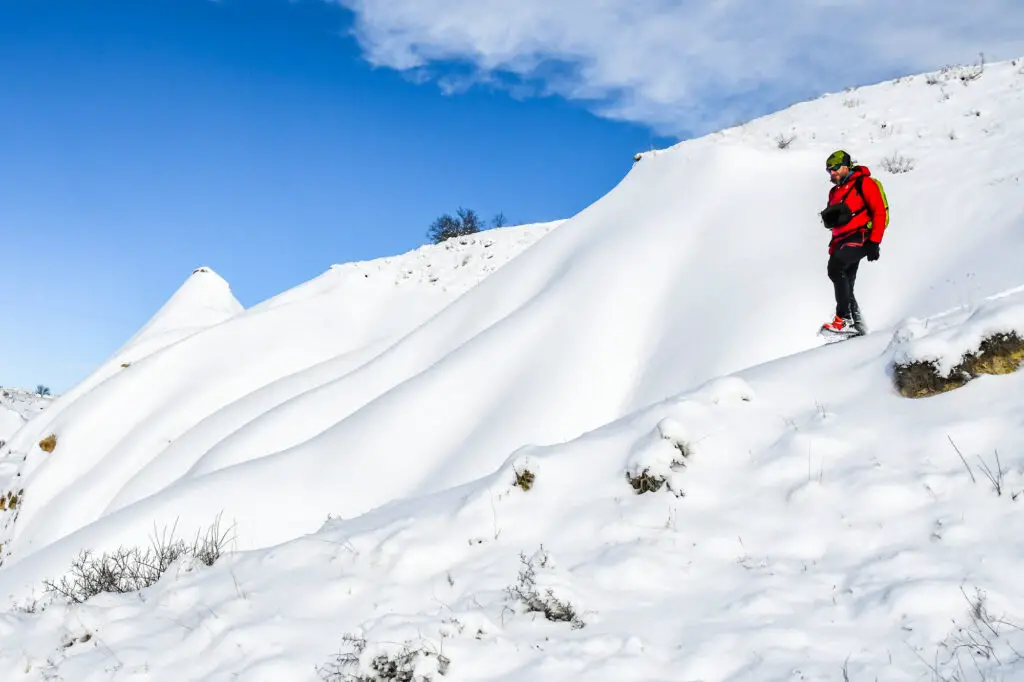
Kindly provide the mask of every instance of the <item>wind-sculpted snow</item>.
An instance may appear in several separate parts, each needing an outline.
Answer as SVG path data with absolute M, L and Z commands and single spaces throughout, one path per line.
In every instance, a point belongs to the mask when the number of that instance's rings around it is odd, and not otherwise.
M 104 596 L 67 608 L 46 595 L 32 613 L 10 612 L 0 625 L 0 678 L 270 680 L 363 677 L 376 654 L 402 658 L 449 680 L 642 680 L 1009 679 L 1023 671 L 1015 657 L 1024 610 L 1018 567 L 1024 535 L 1017 504 L 1023 484 L 1022 375 L 983 376 L 943 395 L 909 401 L 893 387 L 894 364 L 917 357 L 948 361 L 988 332 L 1018 327 L 1024 228 L 1024 76 L 1018 63 L 1002 63 L 969 80 L 924 75 L 821 98 L 728 131 L 642 155 L 616 188 L 564 222 L 496 231 L 378 261 L 344 265 L 246 311 L 235 309 L 220 283 L 213 315 L 177 315 L 127 344 L 104 367 L 22 429 L 8 446 L 20 501 L 4 529 L 0 587 L 26 606 L 45 578 L 64 574 L 80 551 L 145 544 L 154 530 L 173 526 L 187 538 L 219 517 L 232 531 L 231 551 L 211 567 L 185 562 L 138 595 Z M 877 262 L 861 264 L 856 293 L 872 333 L 828 347 L 814 334 L 835 306 L 825 268 L 828 236 L 817 217 L 829 189 L 823 159 L 841 146 L 884 182 L 893 215 Z M 978 632 L 988 648 L 957 647 Z M 38 445 L 53 434 L 52 453 Z

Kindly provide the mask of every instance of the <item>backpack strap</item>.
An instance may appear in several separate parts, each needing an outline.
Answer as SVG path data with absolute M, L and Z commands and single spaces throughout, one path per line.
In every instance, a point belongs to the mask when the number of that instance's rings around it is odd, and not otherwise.
M 860 211 L 867 210 L 868 206 L 869 206 L 867 198 L 863 190 L 863 186 L 864 176 L 860 175 L 855 179 L 854 184 L 854 188 L 860 195 L 863 203 L 863 207 Z
M 864 192 L 862 186 L 865 176 L 860 175 L 854 179 L 852 188 L 844 195 L 843 199 L 844 203 L 846 198 L 851 192 L 855 191 L 859 194 L 862 200 L 862 208 L 852 212 L 852 216 L 856 216 L 870 209 L 870 205 Z

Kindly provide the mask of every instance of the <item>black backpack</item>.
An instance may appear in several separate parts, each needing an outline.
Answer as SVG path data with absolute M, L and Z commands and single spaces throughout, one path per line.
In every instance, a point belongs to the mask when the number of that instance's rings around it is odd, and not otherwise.
M 853 186 L 843 197 L 841 201 L 827 207 L 819 214 L 825 227 L 830 230 L 848 224 L 855 216 L 868 209 L 868 202 L 862 188 L 864 176 L 858 176 L 854 181 Z M 861 196 L 864 206 L 856 212 L 852 211 L 845 203 L 846 197 L 853 191 L 857 191 Z M 886 194 L 880 181 L 872 177 L 870 179 L 874 181 L 879 189 L 886 211 L 886 226 L 888 226 L 889 218 L 889 208 Z

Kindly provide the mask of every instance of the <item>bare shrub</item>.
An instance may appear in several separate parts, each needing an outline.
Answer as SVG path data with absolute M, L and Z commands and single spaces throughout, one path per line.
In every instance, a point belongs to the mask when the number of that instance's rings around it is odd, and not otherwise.
M 225 550 L 233 538 L 228 534 L 231 528 L 221 531 L 221 519 L 219 514 L 203 534 L 198 532 L 188 550 L 189 556 L 195 559 L 203 565 L 208 567 L 214 565 L 223 555 Z
M 926 83 L 930 85 L 941 85 L 950 81 L 958 81 L 965 85 L 981 78 L 985 69 L 985 58 L 983 53 L 979 53 L 979 60 L 976 64 L 966 65 L 948 65 L 941 68 L 940 71 L 926 75 Z
M 230 540 L 226 532 L 221 532 L 219 518 L 203 533 L 198 533 L 191 544 L 174 537 L 174 529 L 168 534 L 154 535 L 149 548 L 121 547 L 114 551 L 97 556 L 90 550 L 83 550 L 73 562 L 69 573 L 56 582 L 49 580 L 43 582 L 47 593 L 63 598 L 72 603 L 83 603 L 94 596 L 104 593 L 122 594 L 136 592 L 156 584 L 172 565 L 183 559 L 191 558 L 206 566 L 212 566 L 222 555 Z
M 528 469 L 523 468 L 522 472 L 514 469 L 514 487 L 520 487 L 524 492 L 530 490 L 535 480 L 535 474 Z
M 777 148 L 781 149 L 785 149 L 789 148 L 792 143 L 796 138 L 796 134 L 786 135 L 781 133 L 776 136 L 775 140 Z
M 522 567 L 518 575 L 517 583 L 508 587 L 506 591 L 510 598 L 522 604 L 527 613 L 533 612 L 540 613 L 549 621 L 558 622 L 567 622 L 571 624 L 572 629 L 581 629 L 586 625 L 578 615 L 573 605 L 567 601 L 563 601 L 556 597 L 551 589 L 546 589 L 544 595 L 539 594 L 536 582 L 536 571 L 533 560 L 520 553 L 520 559 Z M 541 546 L 541 566 L 546 567 L 548 556 Z
M 990 612 L 985 593 L 976 588 L 973 598 L 960 589 L 968 603 L 968 623 L 960 624 L 954 619 L 954 628 L 939 645 L 933 663 L 921 658 L 932 674 L 935 682 L 985 682 L 1019 677 L 1024 656 L 1020 650 L 1024 643 L 1024 628 L 1004 617 L 997 617 Z
M 980 78 L 983 74 L 985 69 L 985 58 L 983 53 L 979 53 L 979 63 L 968 66 L 963 66 L 958 69 L 957 78 L 965 85 Z
M 634 475 L 627 471 L 626 478 L 629 483 L 637 494 L 644 494 L 650 492 L 658 492 L 667 481 L 663 476 L 657 475 L 650 475 L 650 468 L 644 468 L 639 474 Z
M 637 494 L 644 494 L 650 492 L 657 492 L 668 484 L 668 479 L 661 473 L 652 473 L 650 466 L 634 466 L 625 472 L 626 480 Z M 669 440 L 679 454 L 673 458 L 669 466 L 672 471 L 677 471 L 686 468 L 691 452 L 690 446 L 686 443 L 667 436 L 663 433 L 662 438 Z M 676 490 L 669 484 L 668 489 L 677 496 L 683 496 L 686 494 L 681 490 Z
M 363 638 L 346 633 L 343 637 L 344 646 L 349 650 L 337 654 L 332 661 L 317 669 L 319 676 L 326 682 L 427 682 L 433 678 L 428 674 L 423 675 L 415 673 L 419 662 L 423 658 L 437 657 L 437 673 L 442 676 L 446 675 L 451 662 L 447 657 L 424 646 L 414 646 L 412 642 L 406 642 L 396 651 L 379 653 L 370 659 L 366 669 L 360 664 L 368 642 Z
M 457 218 L 446 213 L 435 220 L 429 228 L 427 235 L 433 243 L 437 244 L 452 238 L 461 237 L 476 233 L 484 229 L 484 223 L 473 209 L 465 209 L 460 207 L 457 211 Z
M 891 173 L 896 174 L 905 173 L 911 171 L 915 166 L 915 162 L 912 158 L 901 155 L 898 152 L 882 159 L 880 163 L 885 170 Z

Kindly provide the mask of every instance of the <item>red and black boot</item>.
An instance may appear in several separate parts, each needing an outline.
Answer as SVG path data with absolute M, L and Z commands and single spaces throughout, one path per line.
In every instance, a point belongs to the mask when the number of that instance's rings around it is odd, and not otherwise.
M 827 334 L 846 336 L 858 335 L 862 332 L 855 328 L 855 324 L 853 318 L 844 318 L 836 315 L 832 321 L 822 325 L 821 332 Z

